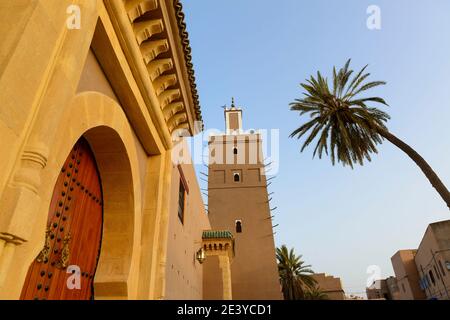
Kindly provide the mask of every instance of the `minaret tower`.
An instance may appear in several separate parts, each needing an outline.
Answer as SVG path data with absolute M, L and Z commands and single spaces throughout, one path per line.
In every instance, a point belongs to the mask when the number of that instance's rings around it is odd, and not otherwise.
M 263 160 L 261 134 L 253 132 L 244 133 L 242 126 L 242 110 L 234 105 L 234 98 L 230 108 L 224 109 L 226 134 L 209 136 L 209 154 L 208 205 L 209 217 L 212 229 L 223 230 L 229 230 L 234 234 L 236 253 L 231 267 L 232 289 L 233 299 L 282 299 L 281 289 L 278 278 L 273 232 Z

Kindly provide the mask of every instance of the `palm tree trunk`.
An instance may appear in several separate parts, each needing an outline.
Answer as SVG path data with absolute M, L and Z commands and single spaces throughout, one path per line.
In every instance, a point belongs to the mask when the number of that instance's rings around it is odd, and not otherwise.
M 431 167 L 422 156 L 419 155 L 414 149 L 404 142 L 388 131 L 384 129 L 379 128 L 378 131 L 382 136 L 403 151 L 416 163 L 445 202 L 450 210 L 450 193 L 447 188 L 443 183 L 438 176 Z

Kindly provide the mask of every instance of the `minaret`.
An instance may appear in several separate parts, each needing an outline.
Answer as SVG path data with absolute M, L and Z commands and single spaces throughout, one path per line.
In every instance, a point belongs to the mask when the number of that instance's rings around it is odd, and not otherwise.
M 230 230 L 233 234 L 235 241 L 235 257 L 231 266 L 232 290 L 233 299 L 282 299 L 281 289 L 278 278 L 272 223 L 268 198 L 267 185 L 263 161 L 261 135 L 255 132 L 245 133 L 242 128 L 242 109 L 235 106 L 233 98 L 231 107 L 224 110 L 226 134 L 220 135 L 214 135 L 210 137 L 209 144 L 210 158 L 209 165 L 208 194 L 208 205 L 209 217 L 212 229 L 221 230 Z
M 224 112 L 226 128 L 226 133 L 228 134 L 241 133 L 242 131 L 242 110 L 239 108 L 235 108 L 234 98 L 232 98 L 232 101 L 231 108 L 226 108 Z

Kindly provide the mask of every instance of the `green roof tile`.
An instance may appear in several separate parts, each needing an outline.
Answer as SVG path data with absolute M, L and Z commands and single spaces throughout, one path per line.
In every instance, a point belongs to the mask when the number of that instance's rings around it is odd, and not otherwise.
M 233 239 L 233 236 L 231 232 L 230 231 L 218 230 L 206 230 L 208 231 L 203 231 L 202 239 L 220 238 Z

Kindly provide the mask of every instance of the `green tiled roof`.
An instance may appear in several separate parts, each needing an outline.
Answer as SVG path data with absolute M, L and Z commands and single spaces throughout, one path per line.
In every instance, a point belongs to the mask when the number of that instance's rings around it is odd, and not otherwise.
M 231 232 L 222 230 L 223 231 L 217 230 L 206 230 L 208 231 L 203 231 L 202 239 L 220 238 L 233 239 L 233 236 Z

